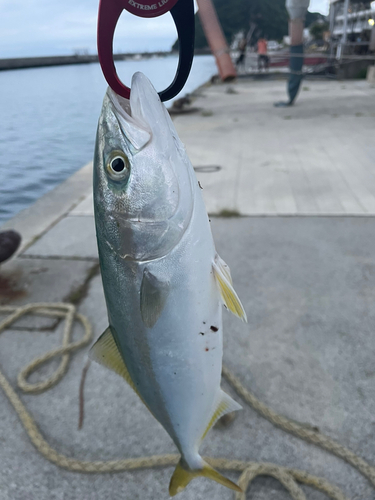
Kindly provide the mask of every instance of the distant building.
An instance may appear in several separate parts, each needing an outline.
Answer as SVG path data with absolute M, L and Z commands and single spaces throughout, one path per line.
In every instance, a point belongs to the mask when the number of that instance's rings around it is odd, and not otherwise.
M 352 0 L 330 0 L 330 30 L 333 46 L 337 48 L 338 56 L 345 54 L 366 54 L 370 51 L 375 50 L 375 2 Z

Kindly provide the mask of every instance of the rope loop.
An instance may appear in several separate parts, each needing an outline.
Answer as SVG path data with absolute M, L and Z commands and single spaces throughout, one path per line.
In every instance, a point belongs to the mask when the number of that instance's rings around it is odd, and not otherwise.
M 92 330 L 91 325 L 86 317 L 76 312 L 76 308 L 72 304 L 64 303 L 35 303 L 20 307 L 12 307 L 8 306 L 0 307 L 0 312 L 8 312 L 12 313 L 0 324 L 0 332 L 25 315 L 30 314 L 60 318 L 65 320 L 64 329 L 62 339 L 62 346 L 47 352 L 43 355 L 36 358 L 24 368 L 21 371 L 18 375 L 17 380 L 18 387 L 25 393 L 40 393 L 49 389 L 58 383 L 64 376 L 68 367 L 71 355 L 76 350 L 84 346 L 91 340 L 92 334 Z M 61 357 L 60 364 L 52 374 L 46 380 L 35 383 L 28 383 L 27 378 L 42 365 L 55 357 Z M 83 327 L 85 332 L 82 338 L 76 342 L 71 342 L 72 329 L 75 318 L 79 320 Z
M 236 500 L 246 500 L 246 492 L 253 479 L 261 475 L 268 475 L 278 480 L 287 490 L 290 494 L 293 500 L 306 500 L 306 497 L 303 491 L 297 484 L 293 477 L 287 470 L 271 464 L 258 463 L 260 464 L 252 464 L 244 470 L 239 479 L 239 485 L 244 493 L 236 493 Z
M 0 323 L 0 333 L 25 314 L 34 314 L 65 319 L 64 329 L 62 337 L 62 345 L 35 359 L 18 374 L 18 386 L 23 392 L 35 394 L 46 391 L 59 382 L 66 372 L 72 353 L 88 344 L 92 336 L 92 328 L 87 318 L 76 311 L 74 305 L 63 303 L 36 303 L 18 307 L 0 306 L 0 314 L 8 313 L 7 317 Z M 158 455 L 106 461 L 82 461 L 62 455 L 50 446 L 39 430 L 37 424 L 3 374 L 0 369 L 0 386 L 16 412 L 33 445 L 46 459 L 60 467 L 72 471 L 84 473 L 106 473 L 158 467 L 170 467 L 176 465 L 180 457 L 176 455 Z M 255 478 L 261 475 L 272 476 L 286 488 L 293 500 L 306 500 L 306 496 L 298 483 L 313 487 L 324 493 L 333 500 L 348 500 L 341 490 L 324 479 L 300 470 L 286 468 L 276 464 L 251 462 L 221 458 L 203 457 L 211 466 L 221 470 L 242 472 L 238 482 L 244 493 L 236 493 L 235 500 L 245 500 L 248 487 Z M 375 486 L 375 468 L 354 453 L 332 439 L 317 431 L 312 427 L 301 424 L 276 413 L 255 397 L 227 367 L 223 366 L 223 375 L 232 387 L 247 404 L 274 425 L 285 431 L 319 447 L 344 460 L 357 470 Z M 61 357 L 60 364 L 53 374 L 45 380 L 34 384 L 27 382 L 27 378 L 40 366 L 55 357 Z M 72 328 L 77 319 L 85 330 L 82 339 L 72 343 Z

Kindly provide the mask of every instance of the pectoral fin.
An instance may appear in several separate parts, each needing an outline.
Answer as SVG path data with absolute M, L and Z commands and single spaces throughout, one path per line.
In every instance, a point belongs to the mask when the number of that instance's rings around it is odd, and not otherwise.
M 226 263 L 218 254 L 216 254 L 215 261 L 216 265 L 217 265 L 221 272 L 225 277 L 232 286 L 233 284 L 233 283 L 229 266 Z
M 114 339 L 111 329 L 108 327 L 91 348 L 89 352 L 89 358 L 123 377 L 133 390 L 139 395 L 135 385 L 130 375 L 123 359 Z
M 153 327 L 157 321 L 165 305 L 169 292 L 169 281 L 164 281 L 159 279 L 146 268 L 145 268 L 141 285 L 140 300 L 140 306 L 143 323 L 149 328 Z
M 233 314 L 237 316 L 245 322 L 247 322 L 247 318 L 246 313 L 238 296 L 233 287 L 231 277 L 230 270 L 226 263 L 217 255 L 213 263 L 213 267 L 214 273 L 219 290 L 223 301 L 225 305 Z
M 226 393 L 220 389 L 220 392 L 215 409 L 203 434 L 201 439 L 202 441 L 208 432 L 215 424 L 221 417 L 228 413 L 242 409 L 242 406 L 234 400 Z

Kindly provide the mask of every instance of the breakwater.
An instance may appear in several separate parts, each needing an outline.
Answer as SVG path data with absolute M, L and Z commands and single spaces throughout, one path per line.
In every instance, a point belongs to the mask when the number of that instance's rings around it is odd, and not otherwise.
M 32 57 L 14 58 L 6 58 L 0 59 L 0 71 L 5 70 L 9 70 L 29 68 L 66 65 L 79 64 L 83 64 L 98 63 L 98 55 L 82 54 L 72 54 L 74 55 L 60 56 Z M 129 53 L 120 53 L 113 56 L 115 61 L 136 60 L 160 57 L 164 57 L 172 55 L 178 55 L 178 52 L 174 51 L 161 51 L 157 52 Z M 199 49 L 194 52 L 198 55 L 203 55 L 210 54 L 209 49 Z
M 98 63 L 98 55 L 80 54 L 64 56 L 29 57 L 21 58 L 14 58 L 0 59 L 0 70 L 20 69 L 38 67 L 55 66 L 77 64 L 81 64 Z M 123 60 L 140 59 L 154 57 L 162 57 L 173 54 L 170 52 L 153 52 L 155 53 L 125 54 L 114 54 L 114 59 L 119 61 Z

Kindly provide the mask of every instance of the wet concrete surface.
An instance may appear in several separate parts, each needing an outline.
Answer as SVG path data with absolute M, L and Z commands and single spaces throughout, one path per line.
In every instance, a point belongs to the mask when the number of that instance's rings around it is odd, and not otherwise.
M 224 362 L 250 390 L 276 411 L 298 421 L 316 427 L 370 462 L 375 463 L 373 441 L 375 408 L 373 359 L 375 355 L 373 297 L 375 286 L 375 260 L 373 255 L 375 224 L 374 218 L 340 217 L 241 217 L 228 219 L 212 218 L 212 228 L 219 253 L 230 266 L 236 290 L 243 301 L 249 320 L 247 326 L 228 313 L 224 315 Z M 127 385 L 120 378 L 96 364 L 90 365 L 85 390 L 85 420 L 83 430 L 78 431 L 78 387 L 88 347 L 73 355 L 67 375 L 57 386 L 40 395 L 21 395 L 22 399 L 35 418 L 43 434 L 58 451 L 77 458 L 89 460 L 108 459 L 176 452 L 169 437 Z M 30 443 L 13 409 L 0 393 L 0 439 L 1 445 L 0 499 L 67 499 L 140 498 L 150 500 L 168 497 L 168 486 L 172 468 L 109 474 L 84 475 L 59 469 L 39 455 Z M 343 461 L 278 429 L 245 405 L 228 427 L 213 429 L 203 443 L 202 452 L 207 455 L 270 462 L 302 469 L 325 478 L 341 488 L 349 498 L 371 500 L 374 492 L 368 481 Z M 0 343 L 1 368 L 15 388 L 17 372 L 34 357 L 59 344 L 62 324 L 53 331 L 21 331 L 12 329 L 1 334 Z M 108 326 L 100 276 L 93 276 L 78 309 L 92 322 L 95 338 Z M 205 479 L 197 479 L 180 495 L 180 499 L 212 498 L 233 499 L 231 492 Z M 246 496 L 254 500 L 287 499 L 288 495 L 280 484 L 269 478 L 258 478 Z M 77 261 L 62 258 L 59 281 L 70 265 L 67 281 L 78 278 Z M 51 372 L 58 362 L 53 361 L 30 378 L 35 381 Z M 325 495 L 306 487 L 308 499 L 321 500 Z M 39 300 L 36 286 L 31 290 L 27 301 Z M 39 266 L 43 263 L 20 258 L 24 265 Z M 223 381 L 223 387 L 241 402 L 240 398 Z M 75 339 L 82 334 L 80 327 L 76 326 Z

